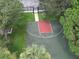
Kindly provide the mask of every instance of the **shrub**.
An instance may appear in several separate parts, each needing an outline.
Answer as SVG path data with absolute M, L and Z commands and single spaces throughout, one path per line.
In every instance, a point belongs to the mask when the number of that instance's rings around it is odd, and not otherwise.
M 71 51 L 75 53 L 75 54 L 79 56 L 79 6 L 75 7 L 77 8 L 69 8 L 64 12 L 64 16 L 66 17 L 61 16 L 61 17 L 60 21 L 63 27 L 64 31 L 64 33 L 66 37 L 68 40 L 69 46 Z
M 27 47 L 24 52 L 20 54 L 20 59 L 51 59 L 51 56 L 50 55 L 43 46 L 32 45 L 32 47 Z
M 16 59 L 16 56 L 15 55 L 11 55 L 11 53 L 5 48 L 0 48 L 0 59 Z

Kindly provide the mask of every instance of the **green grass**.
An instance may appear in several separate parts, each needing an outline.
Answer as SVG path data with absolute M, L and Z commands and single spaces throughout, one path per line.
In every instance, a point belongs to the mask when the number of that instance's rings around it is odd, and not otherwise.
M 52 21 L 57 19 L 53 16 L 51 17 L 45 14 L 45 12 L 40 12 L 39 15 L 39 19 L 42 20 L 49 20 Z
M 22 19 L 26 20 L 28 22 L 33 22 L 34 20 L 34 14 L 32 13 L 23 13 L 21 14 L 22 16 L 21 15 Z
M 16 25 L 14 26 L 13 33 L 11 35 L 11 43 L 9 47 L 10 51 L 12 52 L 16 52 L 17 54 L 17 55 L 21 52 L 24 47 L 25 49 L 26 43 L 25 45 L 26 41 L 25 43 L 26 35 L 26 26 L 27 22 L 33 22 L 34 20 L 34 15 L 31 13 L 22 13 L 21 15 L 21 19 L 17 21 Z
M 42 20 L 46 20 L 46 14 L 44 12 L 40 12 L 39 15 L 39 19 Z
M 17 54 L 17 55 L 21 52 L 24 47 L 25 49 L 25 38 L 26 32 L 25 31 L 25 27 L 21 27 L 19 28 L 14 30 L 14 31 L 11 36 L 11 42 L 10 49 L 12 52 L 16 52 Z

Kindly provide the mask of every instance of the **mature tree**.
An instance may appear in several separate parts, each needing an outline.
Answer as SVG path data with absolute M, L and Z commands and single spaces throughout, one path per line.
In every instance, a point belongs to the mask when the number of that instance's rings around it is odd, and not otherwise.
M 61 16 L 60 21 L 63 27 L 64 31 L 64 33 L 69 42 L 70 50 L 71 48 L 72 52 L 76 52 L 74 53 L 79 56 L 79 7 L 78 2 L 79 1 L 76 0 L 72 1 L 73 5 L 72 3 L 72 8 L 69 8 L 65 11 L 64 16 L 66 17 Z M 77 2 L 76 3 L 76 1 L 77 1 Z
M 53 16 L 59 19 L 60 15 L 62 15 L 66 8 L 69 7 L 69 1 L 67 0 L 40 0 L 40 3 L 41 7 L 44 7 L 46 11 L 46 13 L 49 17 L 53 17 Z
M 51 57 L 49 53 L 48 53 L 44 47 L 35 45 L 32 45 L 32 47 L 27 47 L 24 52 L 20 54 L 20 59 L 51 59 Z
M 19 19 L 20 13 L 22 9 L 22 4 L 17 0 L 0 0 L 0 34 L 4 34 L 3 33 L 4 28 L 10 27 L 14 27 L 13 26 L 17 21 Z
M 15 55 L 11 55 L 11 53 L 5 48 L 1 48 L 0 46 L 0 59 L 16 59 L 16 56 Z
M 79 2 L 78 0 L 70 0 L 70 5 L 71 3 L 72 7 L 75 7 L 79 5 L 78 1 Z

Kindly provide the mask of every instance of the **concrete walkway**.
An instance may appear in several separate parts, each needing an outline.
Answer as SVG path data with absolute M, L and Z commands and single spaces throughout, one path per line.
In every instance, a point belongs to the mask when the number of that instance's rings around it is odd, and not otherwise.
M 38 22 L 39 20 L 39 16 L 37 8 L 36 10 L 34 10 L 35 22 Z

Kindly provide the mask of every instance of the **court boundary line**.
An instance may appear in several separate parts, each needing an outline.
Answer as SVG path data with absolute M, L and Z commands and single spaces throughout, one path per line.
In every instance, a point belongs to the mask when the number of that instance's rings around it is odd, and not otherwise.
M 39 22 L 37 22 L 38 27 L 39 35 L 42 36 L 39 28 Z
M 41 38 L 52 38 L 57 36 L 63 32 L 63 30 L 62 28 L 59 32 L 54 35 L 48 36 L 46 37 L 42 36 L 39 32 L 40 36 L 35 35 L 29 31 L 27 29 L 27 33 L 32 36 L 34 37 Z
M 50 22 L 50 26 L 53 33 L 53 28 Z

